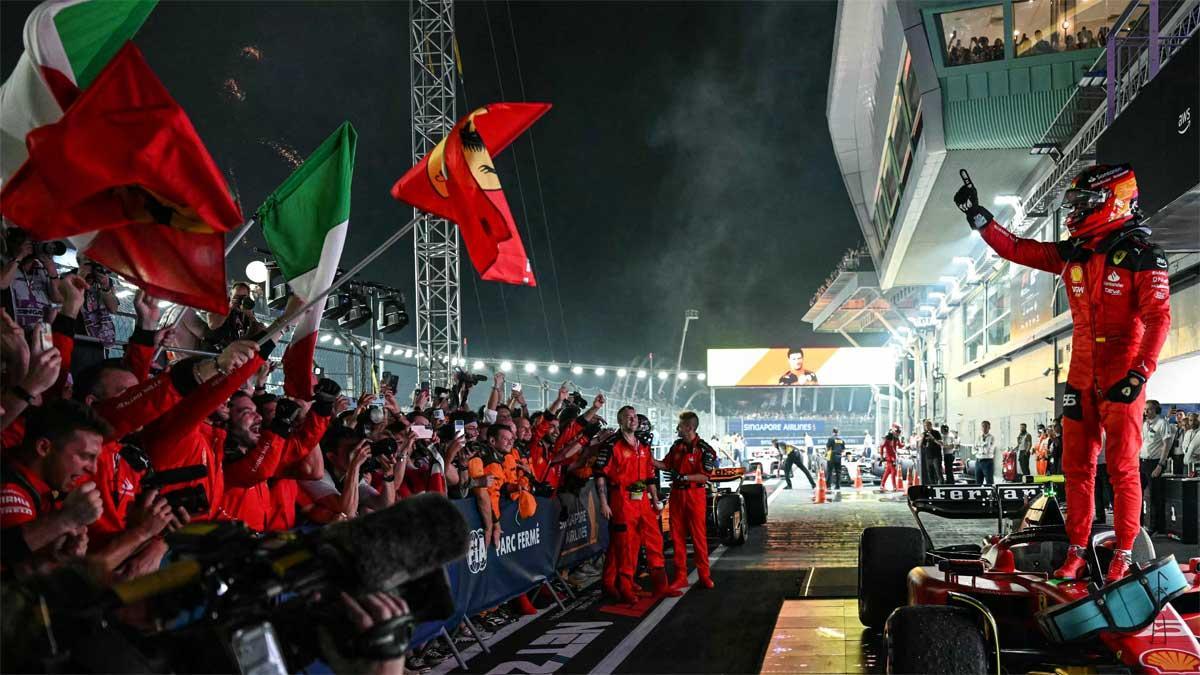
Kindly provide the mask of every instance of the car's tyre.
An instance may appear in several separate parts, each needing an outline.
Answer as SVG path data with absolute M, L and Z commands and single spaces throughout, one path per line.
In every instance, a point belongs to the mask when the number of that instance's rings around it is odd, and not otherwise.
M 748 525 L 753 526 L 763 525 L 767 520 L 769 506 L 765 486 L 761 484 L 743 484 L 739 490 L 745 501 Z
M 716 519 L 719 539 L 721 543 L 727 546 L 739 546 L 745 543 L 745 535 L 746 521 L 744 501 L 739 495 L 731 494 L 719 499 L 716 505 Z
M 994 653 L 990 653 L 972 610 L 960 607 L 930 606 L 909 606 L 896 609 L 886 621 L 887 673 L 903 674 L 954 675 L 983 675 L 994 669 Z
M 878 629 L 882 627 L 893 610 L 907 603 L 907 574 L 915 567 L 923 564 L 925 552 L 924 540 L 919 529 L 907 527 L 869 527 L 864 530 L 860 538 L 858 566 L 858 605 L 860 622 L 864 625 Z

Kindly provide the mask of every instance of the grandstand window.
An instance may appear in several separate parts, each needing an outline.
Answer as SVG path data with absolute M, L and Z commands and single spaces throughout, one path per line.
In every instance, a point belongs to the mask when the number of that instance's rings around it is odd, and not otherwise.
M 1123 10 L 1127 3 L 1123 0 L 1094 0 L 1084 3 L 1062 3 L 1049 0 L 1027 0 L 1013 3 L 1013 31 L 1014 53 L 1019 58 L 1077 50 L 1103 48 L 1113 18 Z
M 1007 343 L 1010 338 L 1010 315 L 1009 272 L 1012 267 L 1006 262 L 988 284 L 986 290 L 987 338 L 987 346 L 991 348 Z
M 977 293 L 964 305 L 963 314 L 963 334 L 965 338 L 964 362 L 971 362 L 983 355 L 985 347 L 984 339 L 985 315 L 985 299 L 983 293 Z
M 936 16 L 942 40 L 944 62 L 947 67 L 982 63 L 1004 59 L 1004 10 L 1002 4 L 991 5 L 941 13 Z
M 890 236 L 895 216 L 912 163 L 914 148 L 920 134 L 920 98 L 910 52 L 905 48 L 901 72 L 894 91 L 889 118 L 887 140 L 883 148 L 872 221 L 882 244 L 886 245 Z

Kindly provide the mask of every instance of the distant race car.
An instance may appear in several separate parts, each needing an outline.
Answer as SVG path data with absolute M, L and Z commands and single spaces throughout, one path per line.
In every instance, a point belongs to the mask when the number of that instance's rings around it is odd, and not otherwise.
M 1090 581 L 1102 579 L 1116 540 L 1111 526 L 1094 526 L 1087 550 L 1088 578 L 1077 581 L 1054 580 L 1050 575 L 1066 558 L 1068 542 L 1057 500 L 1040 485 L 1010 484 L 995 486 L 922 485 L 910 487 L 906 496 L 918 527 L 870 527 L 862 532 L 859 550 L 859 618 L 864 625 L 884 631 L 887 673 L 1138 672 L 1157 674 L 1200 671 L 1200 557 L 1179 565 L 1171 555 L 1156 559 L 1153 544 L 1143 530 L 1136 540 L 1133 556 L 1138 571 L 1120 582 L 1101 587 Z M 999 532 L 976 544 L 935 547 L 920 518 L 923 513 L 954 519 L 996 519 Z M 1005 536 L 1005 520 L 1010 519 L 1011 529 Z
M 745 471 L 742 467 L 716 468 L 711 477 L 706 511 L 707 538 L 728 546 L 739 546 L 745 543 L 750 527 L 759 526 L 766 522 L 768 510 L 767 497 L 764 484 L 745 482 Z M 669 532 L 671 525 L 669 507 L 663 511 L 662 522 L 664 532 Z M 665 492 L 669 495 L 669 487 L 664 487 Z

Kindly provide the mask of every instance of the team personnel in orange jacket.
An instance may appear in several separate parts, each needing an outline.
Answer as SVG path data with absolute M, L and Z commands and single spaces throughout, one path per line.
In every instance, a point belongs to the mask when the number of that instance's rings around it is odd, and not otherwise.
M 1075 177 L 1064 195 L 1065 223 L 1071 238 L 1061 242 L 1042 242 L 1018 237 L 1000 226 L 980 204 L 978 194 L 964 172 L 964 185 L 954 197 L 969 223 L 998 255 L 1013 262 L 1062 276 L 1073 319 L 1071 363 L 1062 401 L 1064 434 L 1063 460 L 1068 508 L 1066 529 L 1072 546 L 1064 564 L 1054 574 L 1060 578 L 1074 578 L 1087 568 L 1083 554 L 1090 533 L 1097 458 L 1104 433 L 1107 470 L 1114 492 L 1114 519 L 1118 546 L 1105 580 L 1121 580 L 1131 565 L 1130 553 L 1139 527 L 1141 500 L 1138 454 L 1141 446 L 1144 385 L 1154 371 L 1170 325 L 1168 261 L 1162 249 L 1148 241 L 1149 229 L 1142 225 L 1135 174 L 1128 165 L 1090 167 Z
M 716 451 L 697 434 L 699 422 L 698 417 L 694 412 L 686 411 L 679 415 L 677 430 L 681 437 L 675 441 L 660 466 L 672 472 L 672 486 L 670 497 L 671 531 L 674 550 L 675 573 L 671 583 L 673 587 L 687 586 L 687 535 L 691 536 L 695 562 L 698 574 L 698 585 L 710 589 L 714 587 L 708 557 L 706 518 L 709 479 L 717 463 Z

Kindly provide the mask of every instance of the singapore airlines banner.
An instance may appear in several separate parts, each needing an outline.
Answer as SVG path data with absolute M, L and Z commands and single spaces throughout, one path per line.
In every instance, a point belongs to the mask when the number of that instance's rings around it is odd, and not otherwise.
M 724 349 L 709 349 L 707 353 L 707 382 L 709 386 L 726 387 L 732 386 L 829 385 L 855 385 L 886 384 L 894 381 L 895 354 L 888 348 L 867 348 L 781 347 L 776 348 Z

